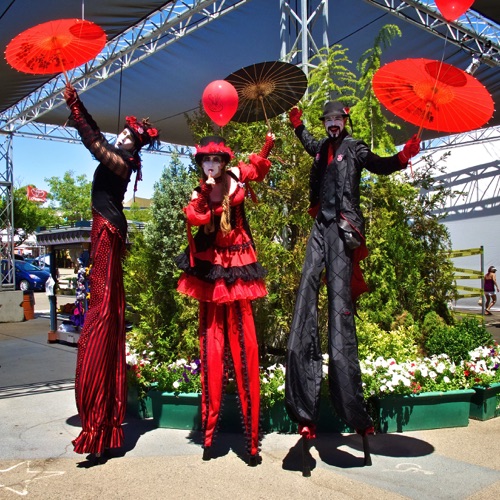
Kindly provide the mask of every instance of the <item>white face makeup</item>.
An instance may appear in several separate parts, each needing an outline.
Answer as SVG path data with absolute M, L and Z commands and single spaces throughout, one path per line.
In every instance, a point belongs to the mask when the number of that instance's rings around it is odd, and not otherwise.
M 135 147 L 135 143 L 134 138 L 131 131 L 126 127 L 118 136 L 115 143 L 115 147 L 128 151 L 132 151 Z
M 202 160 L 202 167 L 206 177 L 211 177 L 216 178 L 221 175 L 224 163 L 221 156 L 217 155 L 205 155 Z
M 334 138 L 339 137 L 345 126 L 346 119 L 341 115 L 329 115 L 324 118 L 324 124 L 326 132 L 330 137 Z

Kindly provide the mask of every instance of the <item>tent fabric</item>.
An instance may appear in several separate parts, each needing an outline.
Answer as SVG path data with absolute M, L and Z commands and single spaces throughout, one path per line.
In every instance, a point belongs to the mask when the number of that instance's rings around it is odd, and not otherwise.
M 87 107 L 104 132 L 118 133 L 126 115 L 147 116 L 161 131 L 162 141 L 182 145 L 194 145 L 194 140 L 186 124 L 185 114 L 198 109 L 204 88 L 213 80 L 222 79 L 236 70 L 255 63 L 280 59 L 280 0 L 252 0 L 247 3 L 175 42 L 164 49 L 86 91 L 82 97 Z M 362 0 L 330 0 L 328 6 L 329 12 L 328 35 L 330 44 L 338 43 L 347 48 L 354 69 L 359 56 L 372 46 L 377 33 L 385 24 L 397 24 L 404 35 L 383 53 L 383 63 L 411 57 L 443 60 L 465 70 L 471 62 L 470 53 L 418 27 L 404 21 Z M 59 18 L 82 18 L 82 5 L 80 1 L 47 0 L 35 2 L 31 0 L 15 0 L 0 8 L 0 39 L 4 50 L 11 39 L 24 30 L 40 23 Z M 162 1 L 84 0 L 84 18 L 97 24 L 105 30 L 110 40 L 168 2 Z M 47 76 L 27 75 L 13 70 L 2 57 L 0 61 L 0 112 L 4 111 L 34 91 L 47 81 Z M 482 63 L 474 75 L 491 93 L 497 108 L 500 101 L 500 70 Z M 497 0 L 475 0 L 474 9 L 496 22 L 500 23 L 500 5 Z M 60 125 L 66 122 L 68 111 L 63 105 L 39 117 L 42 123 Z M 415 126 L 399 121 L 403 126 L 396 138 L 396 143 L 402 143 L 415 132 Z M 500 125 L 500 114 L 496 113 L 487 126 Z M 435 138 L 437 134 L 424 130 L 423 139 Z

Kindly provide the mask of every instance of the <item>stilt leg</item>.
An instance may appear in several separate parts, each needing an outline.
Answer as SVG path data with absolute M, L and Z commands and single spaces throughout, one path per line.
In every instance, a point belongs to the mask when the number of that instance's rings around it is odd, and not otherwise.
M 302 439 L 302 473 L 303 477 L 310 477 L 311 475 L 311 470 L 309 460 L 309 439 L 303 436 Z
M 309 440 L 316 438 L 316 425 L 312 424 L 308 426 L 304 425 L 299 425 L 299 433 L 302 437 L 302 473 L 303 477 L 310 477 L 311 475 L 309 444 Z
M 368 436 L 369 435 L 365 434 L 362 437 L 364 453 L 364 465 L 367 466 L 371 466 L 372 462 L 370 452 Z
M 362 440 L 364 453 L 364 466 L 371 466 L 372 462 L 370 452 L 369 441 L 368 436 L 374 434 L 374 427 L 370 427 L 362 431 L 358 430 L 355 431 L 362 436 Z

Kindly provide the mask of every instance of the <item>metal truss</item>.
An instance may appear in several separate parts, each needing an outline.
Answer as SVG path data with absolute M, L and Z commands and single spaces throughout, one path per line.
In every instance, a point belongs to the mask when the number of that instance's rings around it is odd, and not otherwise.
M 168 2 L 149 16 L 108 42 L 100 55 L 90 62 L 66 73 L 80 94 L 152 55 L 198 29 L 245 4 L 251 0 L 176 0 Z M 30 122 L 38 119 L 51 110 L 65 103 L 62 94 L 65 84 L 64 75 L 58 75 L 36 90 L 31 94 L 0 114 L 0 131 L 15 132 Z
M 500 140 L 500 126 L 493 126 L 488 128 L 480 129 L 453 135 L 427 140 L 421 141 L 421 152 L 429 152 L 437 149 L 441 149 L 445 148 L 450 149 L 468 144 L 475 144 L 475 145 L 488 143 L 496 140 Z
M 288 0 L 280 0 L 281 21 L 280 26 L 281 51 L 280 56 L 281 60 L 288 62 L 295 62 L 304 72 L 307 77 L 309 68 L 315 67 L 309 62 L 310 58 L 320 52 L 313 35 L 313 29 L 319 20 L 322 47 L 329 47 L 327 30 L 328 18 L 328 0 L 302 0 L 293 3 L 300 5 L 300 12 L 295 11 Z
M 471 167 L 455 172 L 436 177 L 435 181 L 455 193 L 462 193 L 457 196 L 451 196 L 447 199 L 445 208 L 436 213 L 446 216 L 446 222 L 474 217 L 483 217 L 500 214 L 500 159 L 488 163 Z
M 0 162 L 5 163 L 5 170 L 0 169 L 0 259 L 7 262 L 0 262 L 1 266 L 0 277 L 0 291 L 7 291 L 14 290 L 15 286 L 14 257 L 14 222 L 13 193 L 12 142 L 12 135 L 0 135 Z
M 164 6 L 108 42 L 100 55 L 90 62 L 67 72 L 68 77 L 80 94 L 170 45 L 185 36 L 241 6 L 251 0 L 175 0 L 164 3 Z M 66 81 L 63 75 L 58 75 L 26 97 L 0 114 L 0 159 L 5 161 L 5 170 L 0 165 L 0 200 L 5 200 L 5 205 L 1 205 L 0 221 L 1 239 L 0 247 L 2 255 L 8 258 L 7 273 L 4 284 L 0 279 L 0 291 L 15 289 L 14 260 L 13 177 L 12 154 L 12 136 L 18 135 L 50 140 L 82 143 L 72 128 L 44 125 L 38 121 L 44 114 L 57 107 L 65 104 L 62 94 Z M 188 156 L 191 148 L 163 143 L 156 154 L 177 154 L 181 156 Z
M 57 142 L 62 142 L 74 144 L 81 144 L 81 138 L 75 128 L 61 126 L 44 124 L 36 122 L 32 122 L 27 124 L 14 134 L 17 137 L 22 137 L 34 139 L 39 139 Z M 179 145 L 168 143 L 161 143 L 160 148 L 153 150 L 149 150 L 145 148 L 141 150 L 141 155 L 148 154 L 154 154 L 171 156 L 174 155 L 181 157 L 188 157 L 195 152 L 193 147 Z M 103 133 L 104 137 L 112 144 L 116 139 L 116 134 Z
M 470 53 L 484 63 L 492 67 L 500 67 L 500 26 L 470 9 L 456 21 L 448 22 L 443 18 L 435 4 L 434 0 L 364 0 L 408 22 L 430 31 L 435 35 L 447 40 Z

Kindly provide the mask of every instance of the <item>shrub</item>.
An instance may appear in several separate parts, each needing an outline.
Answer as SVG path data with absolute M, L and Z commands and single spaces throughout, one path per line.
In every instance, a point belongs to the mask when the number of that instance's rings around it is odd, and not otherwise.
M 359 313 L 363 321 L 357 322 L 357 334 L 359 346 L 359 358 L 362 359 L 370 357 L 375 358 L 382 357 L 386 359 L 393 358 L 398 361 L 409 359 L 417 356 L 419 350 L 415 340 L 417 330 L 414 325 L 404 326 L 401 324 L 389 332 L 384 330 L 376 324 L 366 320 L 367 316 L 363 313 Z
M 469 351 L 481 346 L 489 346 L 493 345 L 493 340 L 491 334 L 474 318 L 464 318 L 455 325 L 450 327 L 445 325 L 437 326 L 431 330 L 424 345 L 429 355 L 445 353 L 455 362 L 469 359 Z

